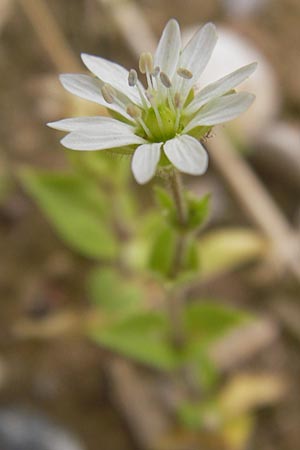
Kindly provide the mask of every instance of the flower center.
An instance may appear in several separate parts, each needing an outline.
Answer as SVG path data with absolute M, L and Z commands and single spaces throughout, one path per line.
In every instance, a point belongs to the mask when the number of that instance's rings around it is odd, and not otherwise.
M 162 71 L 160 67 L 154 67 L 152 53 L 143 53 L 139 60 L 139 68 L 141 73 L 146 77 L 148 88 L 144 89 L 138 79 L 137 72 L 133 69 L 129 70 L 128 85 L 132 88 L 137 89 L 141 102 L 139 106 L 133 103 L 126 104 L 126 100 L 120 98 L 112 86 L 108 84 L 102 86 L 102 93 L 105 100 L 109 103 L 116 103 L 124 109 L 136 124 L 136 134 L 151 142 L 164 142 L 175 137 L 184 128 L 182 111 L 186 100 L 186 95 L 181 92 L 185 82 L 194 76 L 187 68 L 178 68 L 176 74 L 179 78 L 175 82 L 175 87 L 166 73 Z
M 167 104 L 160 104 L 156 109 L 156 110 L 152 107 L 143 111 L 142 118 L 145 124 L 151 133 L 154 142 L 160 142 L 168 140 L 174 137 L 177 131 L 176 126 L 176 114 L 171 110 Z M 159 114 L 160 119 L 156 118 Z

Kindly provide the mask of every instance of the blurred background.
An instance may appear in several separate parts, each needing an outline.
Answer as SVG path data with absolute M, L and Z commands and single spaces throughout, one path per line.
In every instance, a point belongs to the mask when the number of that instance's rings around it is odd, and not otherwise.
M 229 403 L 241 400 L 255 425 L 239 428 L 234 438 L 219 440 L 218 431 L 189 444 L 178 433 L 173 444 L 162 448 L 186 450 L 247 450 L 297 450 L 300 440 L 300 304 L 300 260 L 298 248 L 300 240 L 300 122 L 300 0 L 126 0 L 0 0 L 0 65 L 1 69 L 0 180 L 0 445 L 0 450 L 121 450 L 145 448 L 142 427 L 128 411 L 128 401 L 139 404 L 140 394 L 151 381 L 144 367 L 134 375 L 118 361 L 104 348 L 87 339 L 81 329 L 80 317 L 89 312 L 90 302 L 85 285 L 86 277 L 95 262 L 64 244 L 18 176 L 24 167 L 63 170 L 69 166 L 68 157 L 58 142 L 61 134 L 45 127 L 45 123 L 69 116 L 97 114 L 97 106 L 70 97 L 58 83 L 58 73 L 85 72 L 79 56 L 81 52 L 100 55 L 130 68 L 137 66 L 137 55 L 143 48 L 148 51 L 170 17 L 177 18 L 186 37 L 203 22 L 212 21 L 217 24 L 220 40 L 215 55 L 203 76 L 202 83 L 206 84 L 249 62 L 259 61 L 259 70 L 244 88 L 257 95 L 256 104 L 247 114 L 226 128 L 229 138 L 211 138 L 207 144 L 211 154 L 211 166 L 206 176 L 185 180 L 197 194 L 213 192 L 212 213 L 204 231 L 227 230 L 217 254 L 210 253 L 212 272 L 200 285 L 191 287 L 192 294 L 221 299 L 226 304 L 253 313 L 259 319 L 255 328 L 233 336 L 216 350 L 216 361 L 222 369 L 221 383 L 232 382 Z M 141 203 L 150 203 L 151 187 L 137 188 L 130 178 L 129 185 Z M 154 421 L 142 410 L 139 415 L 145 415 L 145 428 L 151 428 L 160 418 Z M 161 380 L 166 397 L 172 404 L 172 396 L 165 380 Z M 158 296 L 156 284 L 148 284 L 148 296 Z M 213 420 L 207 425 L 210 430 L 218 429 Z

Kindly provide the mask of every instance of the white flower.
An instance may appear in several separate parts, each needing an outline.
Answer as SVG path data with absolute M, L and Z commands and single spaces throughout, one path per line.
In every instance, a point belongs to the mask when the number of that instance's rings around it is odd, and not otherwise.
M 254 95 L 245 92 L 235 93 L 234 88 L 252 74 L 256 67 L 256 63 L 250 64 L 239 69 L 202 89 L 195 95 L 193 87 L 206 67 L 217 41 L 216 27 L 210 22 L 198 30 L 182 51 L 181 46 L 181 34 L 177 20 L 171 19 L 167 24 L 163 32 L 154 56 L 149 53 L 142 54 L 139 61 L 140 72 L 146 76 L 147 84 L 146 90 L 138 79 L 137 72 L 133 69 L 128 72 L 125 68 L 100 57 L 83 54 L 82 59 L 85 65 L 97 78 L 79 74 L 65 74 L 60 77 L 63 86 L 72 93 L 106 107 L 112 117 L 92 117 L 72 118 L 49 123 L 50 127 L 69 132 L 61 141 L 65 147 L 75 150 L 115 150 L 133 153 L 132 170 L 137 182 L 142 184 L 148 182 L 155 174 L 158 164 L 162 166 L 172 165 L 182 172 L 194 175 L 201 175 L 206 171 L 208 163 L 207 153 L 200 141 L 214 125 L 227 122 L 247 110 L 254 100 Z

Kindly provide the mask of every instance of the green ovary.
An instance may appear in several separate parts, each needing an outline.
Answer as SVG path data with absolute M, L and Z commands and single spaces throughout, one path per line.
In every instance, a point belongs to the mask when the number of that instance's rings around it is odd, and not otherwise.
M 173 138 L 176 134 L 177 130 L 175 129 L 176 117 L 173 111 L 169 109 L 168 105 L 161 105 L 156 108 L 161 118 L 162 125 L 160 126 L 157 119 L 154 109 L 152 107 L 143 113 L 143 118 L 144 122 L 150 131 L 154 142 L 160 142 L 168 140 Z

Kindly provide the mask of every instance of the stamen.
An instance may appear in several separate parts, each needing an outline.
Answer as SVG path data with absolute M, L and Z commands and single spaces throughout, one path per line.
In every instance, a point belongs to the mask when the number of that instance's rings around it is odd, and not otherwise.
M 145 53 L 142 53 L 139 60 L 139 69 L 142 74 L 146 74 L 147 72 L 151 74 L 153 71 L 153 58 L 151 53 L 149 52 Z
M 153 101 L 152 105 L 157 121 L 161 134 L 164 135 L 164 131 L 163 122 L 158 109 L 156 104 Z
M 152 83 L 156 90 L 158 90 L 158 76 L 160 72 L 160 68 L 159 66 L 155 66 L 151 74 L 152 79 Z
M 176 92 L 174 96 L 174 103 L 176 110 L 175 131 L 176 130 L 178 129 L 181 115 L 182 104 L 182 100 L 181 96 L 179 92 Z
M 147 126 L 142 118 L 142 113 L 140 109 L 135 105 L 133 104 L 129 104 L 127 108 L 127 113 L 140 124 L 143 129 L 148 137 L 149 138 L 153 139 L 153 136 L 150 130 Z
M 105 101 L 110 104 L 112 104 L 113 103 L 115 99 L 116 93 L 114 89 L 111 85 L 107 84 L 104 84 L 101 88 L 101 92 Z
M 177 109 L 176 116 L 175 126 L 175 130 L 178 130 L 180 120 L 181 114 L 181 110 L 179 109 Z
M 163 72 L 160 72 L 160 79 L 162 83 L 165 87 L 169 89 L 170 88 L 172 87 L 172 84 L 167 74 Z
M 141 72 L 141 73 L 146 74 L 147 81 L 148 87 L 153 89 L 153 85 L 151 75 L 153 71 L 154 67 L 153 66 L 153 58 L 151 52 L 146 52 L 148 53 L 142 53 L 140 57 L 139 64 L 139 68 Z
M 182 78 L 187 79 L 191 79 L 193 77 L 193 73 L 189 70 L 185 68 L 178 68 L 177 71 L 177 75 L 178 75 Z
M 154 68 L 151 74 L 155 79 L 159 74 L 160 72 L 160 67 L 158 66 L 154 67 Z
M 138 79 L 138 78 L 136 70 L 132 69 L 129 72 L 128 79 L 128 83 L 130 87 L 132 87 L 136 86 Z
M 163 122 L 156 104 L 155 98 L 152 94 L 147 91 L 146 90 L 146 95 L 154 111 L 159 128 L 162 134 L 164 134 L 163 131 Z
M 137 119 L 140 117 L 141 117 L 141 111 L 137 106 L 133 104 L 129 104 L 126 109 L 127 112 L 132 118 Z
M 176 92 L 174 98 L 174 103 L 176 108 L 181 108 L 181 97 L 179 92 Z
M 146 99 L 145 94 L 139 84 L 136 85 L 136 86 L 138 90 L 139 95 L 144 108 L 145 109 L 149 108 L 148 107 L 148 105 Z
M 118 98 L 116 90 L 110 84 L 106 83 L 102 86 L 101 90 L 103 97 L 104 98 L 106 102 L 110 104 L 115 103 L 121 107 L 122 109 L 126 109 L 126 103 Z
M 171 90 L 169 88 L 167 92 L 168 102 L 169 106 L 173 112 L 174 113 L 176 112 L 174 104 L 174 100 L 171 94 Z

